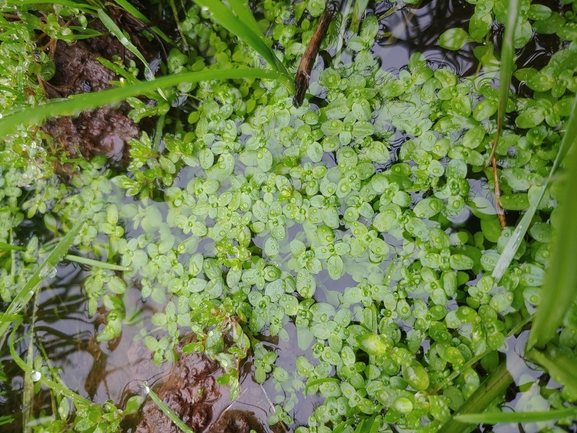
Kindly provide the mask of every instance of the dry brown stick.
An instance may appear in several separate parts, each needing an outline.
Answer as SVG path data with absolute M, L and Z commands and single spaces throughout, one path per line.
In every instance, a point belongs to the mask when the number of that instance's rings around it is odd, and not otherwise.
M 491 160 L 493 172 L 494 184 L 495 198 L 495 202 L 496 210 L 501 229 L 504 230 L 507 225 L 504 210 L 501 206 L 500 201 L 500 190 L 498 176 L 496 158 L 495 153 L 493 150 Z M 496 145 L 496 142 L 492 140 L 492 145 L 493 149 Z
M 324 11 L 319 20 L 316 28 L 299 64 L 295 77 L 295 94 L 293 98 L 293 103 L 296 108 L 301 106 L 307 90 L 309 86 L 310 75 L 313 67 L 322 41 L 328 29 L 332 15 L 329 7 L 327 6 Z

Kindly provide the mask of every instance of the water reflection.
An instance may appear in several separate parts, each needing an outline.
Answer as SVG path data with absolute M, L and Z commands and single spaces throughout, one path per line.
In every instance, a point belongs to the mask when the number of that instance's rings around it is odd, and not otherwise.
M 450 1 L 429 0 L 421 2 L 418 8 L 404 7 L 381 21 L 381 34 L 392 34 L 378 40 L 372 50 L 381 60 L 383 69 L 396 74 L 401 70 L 405 68 L 411 55 L 418 52 L 423 53 L 434 69 L 440 66 L 448 67 L 460 76 L 468 76 L 475 73 L 478 63 L 473 54 L 473 44 L 466 45 L 462 50 L 456 51 L 445 50 L 438 46 L 437 41 L 439 37 L 445 30 L 456 27 L 467 28 L 469 19 L 474 10 L 474 6 L 467 3 L 454 0 Z M 387 3 L 383 2 L 377 6 L 375 11 L 378 17 L 382 15 L 389 9 Z

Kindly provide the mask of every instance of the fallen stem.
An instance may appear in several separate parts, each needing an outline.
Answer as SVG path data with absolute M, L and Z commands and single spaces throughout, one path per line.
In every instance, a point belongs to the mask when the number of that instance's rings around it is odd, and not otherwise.
M 332 13 L 328 5 L 319 19 L 317 26 L 309 43 L 302 57 L 295 75 L 294 85 L 295 89 L 295 94 L 293 100 L 294 107 L 300 107 L 304 99 L 307 90 L 309 86 L 310 75 L 318 54 L 320 46 L 327 32 L 331 19 Z

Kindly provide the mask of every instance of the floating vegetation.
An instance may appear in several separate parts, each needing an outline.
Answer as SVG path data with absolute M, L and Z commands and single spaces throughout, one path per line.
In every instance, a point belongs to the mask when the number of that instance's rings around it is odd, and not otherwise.
M 315 66 L 295 102 L 294 75 L 311 42 L 318 43 L 317 23 L 328 18 L 325 0 L 256 2 L 252 11 L 245 0 L 152 3 L 150 9 L 174 16 L 178 33 L 145 24 L 154 20 L 127 4 L 7 2 L 0 7 L 1 101 L 0 188 L 0 336 L 3 366 L 14 362 L 22 372 L 0 369 L 1 392 L 33 408 L 34 395 L 48 391 L 51 403 L 27 412 L 29 420 L 8 413 L 0 421 L 40 432 L 85 431 L 113 432 L 124 427 L 148 394 L 171 419 L 177 416 L 170 404 L 153 392 L 153 372 L 140 394 L 119 401 L 93 402 L 61 378 L 67 362 L 56 365 L 38 337 L 35 315 L 28 311 L 57 279 L 61 259 L 84 269 L 81 285 L 88 315 L 102 318 L 90 341 L 96 358 L 113 349 L 135 325 L 134 341 L 158 367 L 198 351 L 219 362 L 223 372 L 216 380 L 234 399 L 242 397 L 246 373 L 266 392 L 268 425 L 300 433 L 400 431 L 447 432 L 470 431 L 470 424 L 520 423 L 526 431 L 559 431 L 575 423 L 577 322 L 574 299 L 577 234 L 570 191 L 576 181 L 575 159 L 577 67 L 575 5 L 496 1 L 474 1 L 468 28 L 449 28 L 438 37 L 438 46 L 459 53 L 471 46 L 477 71 L 463 76 L 452 66 L 413 51 L 399 71 L 388 71 L 374 53 L 388 20 L 421 10 L 412 3 L 346 2 L 333 13 Z M 85 161 L 40 127 L 47 117 L 67 116 L 125 100 L 130 107 L 127 116 L 140 126 L 138 136 L 129 140 L 129 161 L 125 167 L 110 166 L 102 154 Z M 101 37 L 106 32 L 117 38 L 133 57 L 100 60 L 119 77 L 113 88 L 49 102 L 44 90 L 55 73 L 49 49 L 57 42 Z M 514 56 L 537 35 L 555 35 L 555 49 L 544 66 L 516 65 Z M 136 35 L 162 43 L 158 79 L 138 46 Z M 150 312 L 146 318 L 134 310 L 133 292 Z M 10 379 L 26 375 L 26 393 Z M 515 403 L 504 400 L 510 387 L 520 394 Z M 315 395 L 321 403 L 298 408 Z

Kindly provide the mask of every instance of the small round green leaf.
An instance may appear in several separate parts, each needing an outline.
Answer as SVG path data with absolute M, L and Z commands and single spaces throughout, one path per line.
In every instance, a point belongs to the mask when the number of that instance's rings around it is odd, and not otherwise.
M 494 99 L 490 98 L 486 98 L 479 103 L 475 108 L 473 112 L 473 118 L 478 121 L 485 120 L 489 118 L 494 114 L 495 114 L 498 108 L 498 101 Z
M 446 49 L 455 51 L 460 49 L 467 43 L 475 41 L 466 31 L 460 28 L 453 28 L 444 32 L 440 37 L 438 42 L 440 46 Z

